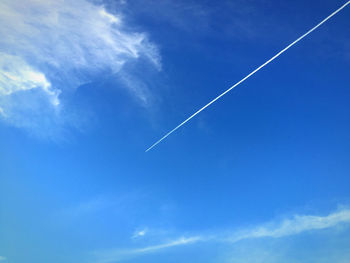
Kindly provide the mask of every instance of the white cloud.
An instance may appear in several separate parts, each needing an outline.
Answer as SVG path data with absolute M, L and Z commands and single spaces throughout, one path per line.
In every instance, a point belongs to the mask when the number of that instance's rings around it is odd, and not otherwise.
M 133 239 L 143 237 L 147 234 L 148 230 L 149 229 L 145 228 L 141 230 L 138 230 L 134 231 L 134 232 L 131 238 Z
M 52 89 L 51 84 L 46 78 L 44 74 L 35 70 L 28 65 L 23 59 L 19 57 L 6 54 L 0 52 L 0 96 L 9 96 L 14 93 L 28 90 L 37 88 L 42 90 L 48 97 L 53 106 L 58 106 L 59 104 L 58 96 L 60 90 Z
M 98 6 L 87 0 L 66 1 L 62 0 L 2 0 L 0 4 L 0 73 L 0 100 L 1 116 L 16 126 L 26 126 L 25 115 L 21 118 L 18 113 L 23 110 L 16 96 L 23 97 L 35 90 L 35 97 L 45 97 L 51 103 L 45 107 L 61 107 L 59 94 L 76 88 L 81 85 L 90 81 L 100 73 L 116 74 L 122 70 L 125 63 L 143 58 L 151 62 L 155 68 L 160 69 L 160 59 L 156 46 L 149 41 L 146 34 L 129 30 L 123 22 L 121 15 L 108 12 L 103 6 Z M 42 101 L 34 99 L 26 102 L 31 106 L 25 109 L 28 111 L 34 111 Z M 141 96 L 137 88 L 129 89 L 137 96 Z M 40 118 L 40 111 L 32 114 Z M 143 90 L 141 100 L 145 100 L 145 95 Z
M 4 261 L 8 259 L 7 258 L 3 256 L 0 256 L 0 261 Z
M 193 244 L 200 242 L 212 242 L 230 244 L 237 243 L 244 240 L 257 240 L 263 238 L 280 238 L 300 234 L 309 231 L 326 229 L 337 226 L 344 223 L 350 223 L 350 209 L 343 209 L 325 216 L 303 215 L 295 215 L 293 218 L 284 220 L 280 222 L 273 221 L 250 229 L 240 230 L 230 234 L 216 233 L 212 235 L 195 235 L 187 237 L 182 237 L 175 239 L 168 240 L 160 244 L 131 249 L 114 249 L 95 252 L 95 256 L 97 256 L 97 261 L 102 263 L 117 262 L 125 259 L 142 255 L 146 253 L 154 253 L 164 249 Z M 137 236 L 143 236 L 142 230 L 134 233 Z
M 269 237 L 276 238 L 287 236 L 294 235 L 307 231 L 324 229 L 332 227 L 342 223 L 350 223 L 350 210 L 345 209 L 325 216 L 296 215 L 292 219 L 288 219 L 284 220 L 280 223 L 272 222 L 265 225 L 256 227 L 251 230 L 240 231 L 236 234 L 229 238 L 232 242 L 237 242 L 244 239 L 259 238 Z
M 198 242 L 198 241 L 202 241 L 202 237 L 198 236 L 191 237 L 183 237 L 165 242 L 161 244 L 135 249 L 122 250 L 120 249 L 115 249 L 100 251 L 94 253 L 97 258 L 97 262 L 103 263 L 114 262 L 119 262 L 119 261 L 134 257 L 139 256 L 143 254 L 156 252 L 164 249 L 173 247 L 186 245 Z
M 193 243 L 200 241 L 203 241 L 203 238 L 199 236 L 195 236 L 191 237 L 182 237 L 165 243 L 157 245 L 145 247 L 143 248 L 133 250 L 129 251 L 133 254 L 143 253 L 152 252 L 163 249 L 172 247 L 177 246 L 185 245 Z
M 6 116 L 3 109 L 0 107 L 0 115 L 2 115 L 2 117 L 6 117 Z

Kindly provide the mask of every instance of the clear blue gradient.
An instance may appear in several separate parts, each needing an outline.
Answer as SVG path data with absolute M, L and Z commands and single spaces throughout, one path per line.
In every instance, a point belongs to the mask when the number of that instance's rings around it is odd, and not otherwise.
M 13 263 L 192 262 L 247 262 L 262 263 L 287 262 L 347 262 L 349 258 L 350 218 L 331 215 L 349 211 L 350 199 L 350 26 L 350 6 L 345 9 L 291 49 L 199 115 L 151 151 L 144 153 L 146 148 L 202 106 L 253 70 L 346 2 L 342 1 L 198 1 L 137 1 L 124 2 L 104 1 L 105 10 L 112 14 L 121 14 L 128 32 L 143 32 L 159 54 L 159 64 L 148 61 L 147 52 L 140 49 L 140 58 L 126 59 L 120 75 L 111 74 L 108 67 L 89 76 L 94 69 L 84 68 L 80 73 L 89 80 L 77 87 L 68 88 L 72 74 L 68 72 L 64 87 L 59 83 L 61 106 L 59 121 L 45 110 L 33 115 L 40 119 L 32 130 L 4 119 L 0 123 L 0 262 Z M 285 221 L 294 226 L 305 226 L 300 232 L 290 231 L 287 225 L 282 235 L 273 234 Z M 325 223 L 319 228 L 306 216 L 319 216 Z M 31 57 L 30 63 L 45 72 Z M 257 229 L 266 231 L 264 236 L 257 236 Z M 4 49 L 0 40 L 0 52 L 12 52 Z M 143 101 L 141 91 L 145 92 L 147 100 Z M 126 84 L 126 74 L 133 81 Z M 245 232 L 247 237 L 235 240 Z

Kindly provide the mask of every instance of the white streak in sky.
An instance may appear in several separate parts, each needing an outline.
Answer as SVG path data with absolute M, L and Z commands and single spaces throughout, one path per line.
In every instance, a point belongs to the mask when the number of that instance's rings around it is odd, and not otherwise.
M 264 238 L 268 237 L 273 238 L 278 238 L 287 236 L 296 235 L 307 231 L 327 229 L 343 223 L 350 223 L 350 209 L 344 209 L 339 211 L 332 213 L 326 216 L 302 215 L 296 215 L 290 219 L 286 219 L 279 223 L 273 222 L 254 228 L 250 230 L 244 230 L 237 233 L 228 238 L 227 241 L 234 242 L 238 242 L 242 240 L 249 239 Z
M 163 249 L 172 247 L 177 246 L 185 245 L 195 243 L 199 241 L 202 241 L 202 238 L 198 236 L 193 236 L 195 237 L 191 237 L 185 238 L 187 237 L 182 237 L 176 240 L 170 241 L 170 242 L 158 245 L 151 246 L 137 249 L 134 250 L 133 253 L 145 253 L 152 252 Z
M 294 45 L 304 38 L 323 24 L 328 20 L 339 12 L 343 9 L 349 4 L 350 4 L 350 1 L 349 1 L 335 11 L 311 29 L 297 39 L 279 52 L 260 66 L 254 70 L 242 79 L 228 89 L 224 92 L 215 98 L 207 104 L 201 108 L 189 117 L 165 135 L 146 150 L 147 153 L 150 150 L 166 138 L 171 134 L 190 120 L 198 114 L 216 101 L 240 84 L 253 75 L 268 64 L 274 60 Z
M 245 240 L 251 240 L 265 238 L 283 238 L 313 231 L 320 231 L 326 229 L 328 229 L 350 223 L 350 208 L 344 208 L 324 216 L 310 215 L 295 215 L 291 218 L 287 218 L 281 221 L 277 220 L 273 220 L 267 223 L 246 229 L 240 229 L 235 232 L 223 233 L 218 233 L 210 235 L 196 235 L 167 240 L 160 244 L 147 246 L 139 248 L 127 249 L 115 249 L 99 251 L 95 251 L 94 253 L 97 258 L 97 263 L 106 263 L 123 261 L 129 258 L 157 252 L 167 249 L 195 244 L 201 242 L 216 242 L 233 244 Z
M 97 258 L 96 263 L 102 263 L 119 262 L 133 257 L 142 255 L 152 253 L 166 249 L 175 247 L 188 245 L 196 243 L 200 241 L 204 241 L 202 237 L 198 236 L 194 236 L 190 237 L 181 237 L 177 239 L 168 241 L 160 244 L 136 249 L 122 250 L 116 249 L 101 251 L 95 251 L 94 253 Z

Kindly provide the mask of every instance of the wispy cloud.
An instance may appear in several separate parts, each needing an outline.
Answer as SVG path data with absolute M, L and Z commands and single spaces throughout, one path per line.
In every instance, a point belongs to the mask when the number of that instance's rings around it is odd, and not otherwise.
M 100 251 L 94 253 L 97 258 L 97 262 L 101 263 L 116 262 L 144 254 L 149 253 L 153 253 L 165 249 L 173 247 L 182 246 L 192 244 L 203 240 L 203 238 L 199 236 L 193 236 L 191 237 L 182 237 L 172 240 L 165 242 L 161 244 L 135 249 L 115 249 Z
M 273 221 L 247 229 L 241 229 L 234 232 L 226 233 L 225 232 L 215 233 L 211 235 L 191 235 L 184 237 L 169 239 L 159 244 L 147 246 L 139 248 L 123 249 L 114 249 L 94 252 L 98 262 L 116 262 L 148 253 L 153 253 L 174 247 L 194 244 L 200 242 L 210 242 L 228 244 L 232 245 L 240 242 L 244 240 L 259 240 L 263 238 L 270 238 L 277 239 L 289 236 L 295 236 L 299 234 L 305 233 L 318 230 L 327 229 L 346 223 L 350 223 L 350 209 L 343 209 L 325 216 L 305 215 L 296 215 L 291 218 L 280 221 Z
M 250 230 L 244 230 L 234 234 L 228 238 L 228 241 L 235 242 L 246 239 L 262 238 L 267 237 L 277 238 L 286 236 L 295 235 L 307 231 L 324 229 L 332 227 L 342 223 L 350 223 L 350 210 L 345 209 L 325 216 L 298 215 L 296 215 L 290 219 L 286 219 L 281 222 L 271 222 L 262 226 L 255 227 Z
M 60 103 L 58 99 L 59 91 L 57 90 L 53 90 L 49 81 L 48 81 L 43 73 L 39 72 L 32 68 L 21 58 L 16 56 L 10 55 L 4 53 L 0 53 L 0 94 L 2 96 L 8 96 L 12 94 L 17 92 L 29 90 L 37 88 L 42 90 L 49 98 L 52 105 L 56 106 Z
M 134 232 L 131 238 L 134 239 L 138 238 L 143 237 L 148 233 L 148 229 L 147 228 L 143 228 L 145 229 L 139 230 L 134 231 Z
M 182 237 L 178 239 L 172 241 L 157 245 L 153 246 L 146 247 L 138 249 L 131 251 L 133 253 L 143 253 L 152 252 L 163 249 L 176 246 L 185 245 L 197 242 L 203 240 L 203 237 L 197 236 L 193 236 L 195 237 Z
M 116 74 L 121 71 L 126 63 L 140 59 L 148 60 L 155 68 L 160 69 L 160 58 L 156 46 L 149 41 L 146 33 L 133 32 L 124 24 L 121 14 L 110 13 L 103 7 L 86 0 L 69 1 L 59 0 L 5 0 L 0 2 L 0 76 L 0 98 L 1 118 L 15 126 L 27 128 L 34 122 L 38 122 L 41 115 L 40 110 L 44 100 L 48 101 L 45 108 L 56 113 L 56 118 L 63 106 L 60 94 L 73 90 L 79 86 L 90 81 L 100 73 Z M 130 90 L 137 96 L 141 96 L 141 100 L 145 100 L 144 92 L 135 88 Z M 29 111 L 32 119 L 28 123 L 25 119 L 29 118 Z M 55 113 L 46 118 L 55 118 Z
M 7 258 L 3 256 L 0 256 L 0 261 L 4 261 L 8 259 Z

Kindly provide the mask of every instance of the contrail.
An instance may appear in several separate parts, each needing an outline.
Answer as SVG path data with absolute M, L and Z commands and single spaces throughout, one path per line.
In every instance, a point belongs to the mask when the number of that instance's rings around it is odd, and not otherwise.
M 219 99 L 227 93 L 246 80 L 257 72 L 268 64 L 274 60 L 290 48 L 319 27 L 332 17 L 342 10 L 343 9 L 349 4 L 350 4 L 350 1 L 349 1 L 335 11 L 324 19 L 319 23 L 308 31 L 293 42 L 287 46 L 275 55 L 260 66 L 254 70 L 242 79 L 228 89 L 224 92 L 215 98 L 207 104 L 198 110 L 193 114 L 173 129 L 170 131 L 157 141 L 145 151 L 146 153 L 166 138 L 171 134 L 190 120 L 206 108 Z

